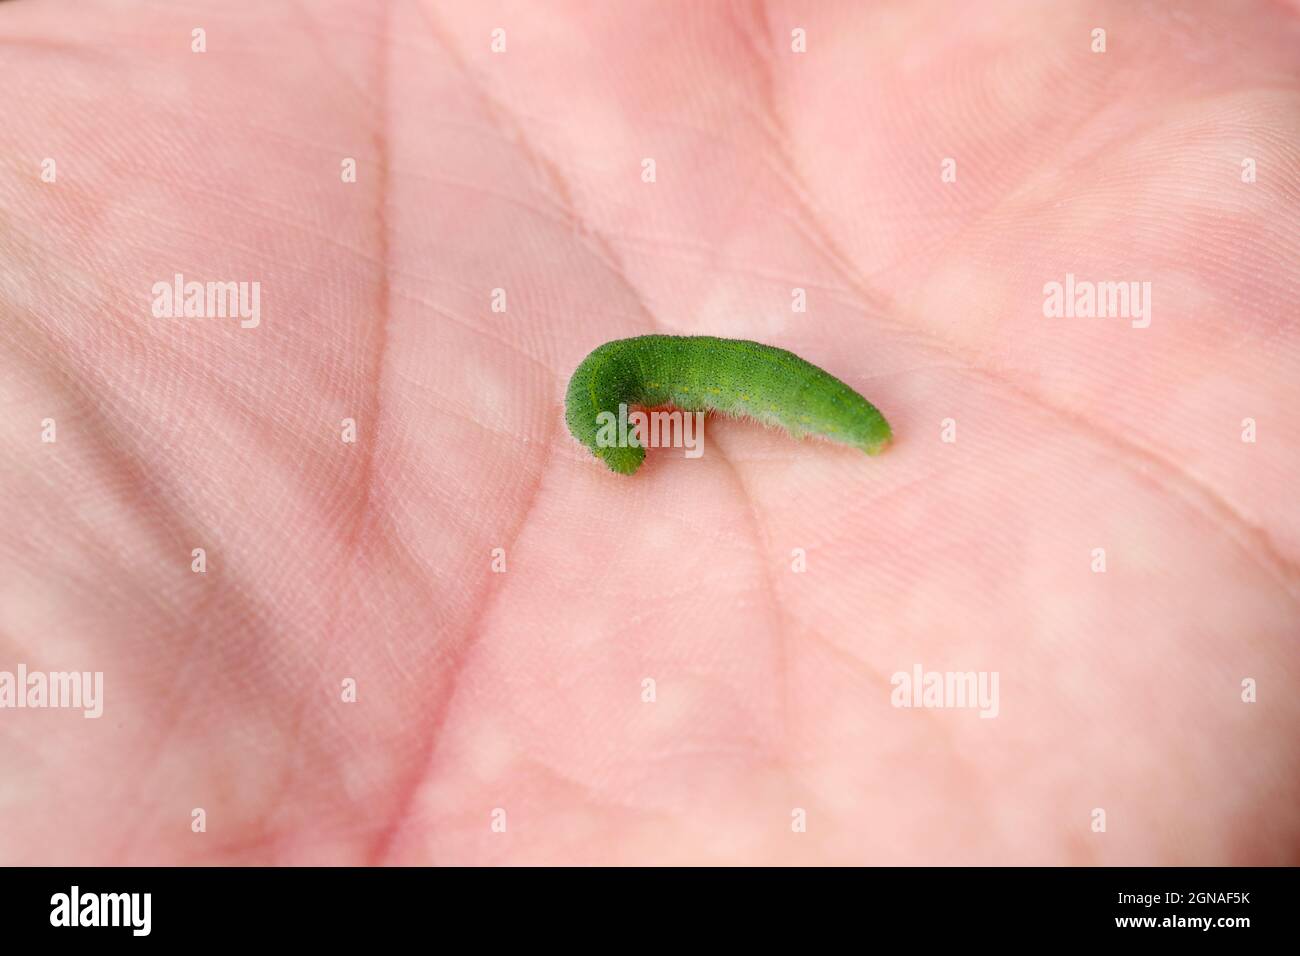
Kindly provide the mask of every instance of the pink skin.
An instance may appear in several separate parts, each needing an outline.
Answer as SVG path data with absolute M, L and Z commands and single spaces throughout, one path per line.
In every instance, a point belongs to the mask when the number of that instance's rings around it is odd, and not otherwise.
M 105 714 L 0 710 L 0 863 L 903 863 L 1276 864 L 1300 862 L 1297 636 L 1300 632 L 1300 311 L 1300 17 L 1294 4 L 815 4 L 557 4 L 331 2 L 258 4 L 0 3 L 0 250 L 0 669 L 103 670 Z M 882 457 L 711 418 L 702 459 L 656 449 L 633 479 L 611 474 L 565 433 L 561 404 L 568 373 L 600 341 L 653 331 L 750 337 L 794 350 L 859 389 L 889 417 L 897 440 Z M 151 285 L 174 276 L 261 282 L 262 323 L 151 317 Z M 890 707 L 890 675 L 915 666 L 1000 673 L 1000 714 Z M 1043 285 L 1066 276 L 1152 282 L 1153 323 L 1042 316 Z M 189 52 L 193 27 L 206 28 L 208 53 Z M 1107 53 L 1089 52 L 1094 26 L 1107 29 Z M 792 28 L 807 30 L 807 53 L 789 52 Z M 507 53 L 490 52 L 493 27 L 507 29 Z M 57 443 L 38 441 L 45 417 L 57 420 Z M 358 160 L 357 183 L 340 181 L 344 157 Z M 1241 182 L 1242 158 L 1256 159 L 1258 182 Z M 807 290 L 807 313 L 791 312 L 793 287 Z M 1259 702 L 1242 703 L 1242 679 L 1257 681 Z

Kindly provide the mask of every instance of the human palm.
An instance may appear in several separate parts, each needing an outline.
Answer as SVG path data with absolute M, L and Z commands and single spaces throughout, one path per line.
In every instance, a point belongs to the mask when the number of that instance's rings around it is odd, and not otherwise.
M 0 859 L 9 863 L 1295 863 L 1300 834 L 1296 739 L 1298 351 L 1300 27 L 1293 6 L 1076 4 L 532 4 L 319 2 L 191 5 L 0 3 L 0 72 L 8 97 L 0 142 L 3 512 L 0 522 L 0 667 L 104 672 L 104 716 L 36 709 L 0 711 Z M 632 478 L 609 473 L 564 431 L 565 379 L 593 346 L 651 331 L 752 338 L 794 351 L 862 391 L 892 422 L 895 445 L 879 458 L 732 420 L 709 420 L 703 458 L 657 448 Z M 261 283 L 261 320 L 154 317 L 151 288 L 175 276 Z M 891 676 L 915 668 L 1000 675 L 999 713 L 891 706 Z M 1079 280 L 1151 282 L 1150 327 L 1123 318 L 1044 317 L 1044 284 Z

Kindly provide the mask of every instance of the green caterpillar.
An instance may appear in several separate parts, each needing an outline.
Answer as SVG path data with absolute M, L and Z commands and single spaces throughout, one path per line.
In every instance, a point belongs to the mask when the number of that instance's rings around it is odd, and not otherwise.
M 871 456 L 879 453 L 891 439 L 891 428 L 881 413 L 848 385 L 788 351 L 751 341 L 701 336 L 648 335 L 608 342 L 593 350 L 578 366 L 567 385 L 566 422 L 573 436 L 616 473 L 633 474 L 645 459 L 645 450 L 633 437 L 626 445 L 610 445 L 598 439 L 602 416 L 618 416 L 620 404 L 650 408 L 670 404 L 686 412 L 713 410 L 730 416 L 743 416 L 783 428 L 796 439 L 815 434 L 861 449 Z

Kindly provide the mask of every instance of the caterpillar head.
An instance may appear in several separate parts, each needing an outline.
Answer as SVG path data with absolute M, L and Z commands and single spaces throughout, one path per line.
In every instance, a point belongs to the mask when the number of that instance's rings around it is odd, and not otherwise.
M 611 470 L 617 473 L 627 475 L 633 474 L 640 466 L 645 459 L 646 453 L 643 447 L 632 445 L 621 447 L 599 447 L 593 451 Z

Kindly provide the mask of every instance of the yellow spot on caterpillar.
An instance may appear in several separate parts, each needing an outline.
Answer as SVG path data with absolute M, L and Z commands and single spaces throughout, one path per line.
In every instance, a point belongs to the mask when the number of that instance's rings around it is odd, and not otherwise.
M 805 423 L 810 422 L 810 417 L 808 416 L 801 416 L 801 421 Z
M 683 393 L 686 393 L 690 391 L 690 388 L 684 385 L 681 389 Z

